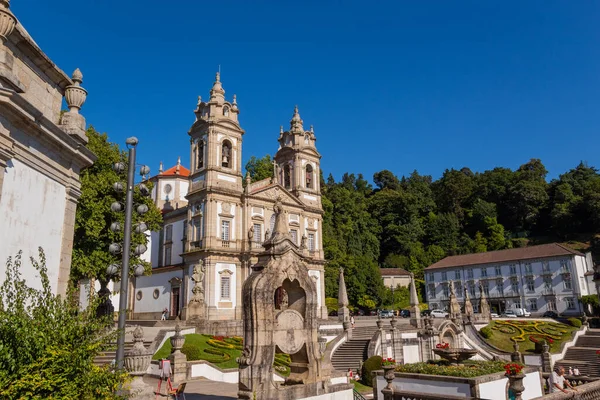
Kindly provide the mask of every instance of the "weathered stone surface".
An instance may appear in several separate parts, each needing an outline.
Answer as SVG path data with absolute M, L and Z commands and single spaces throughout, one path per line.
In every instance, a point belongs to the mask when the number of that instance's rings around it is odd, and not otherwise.
M 238 395 L 240 399 L 298 399 L 327 393 L 336 389 L 328 385 L 330 371 L 324 369 L 322 364 L 318 330 L 318 310 L 317 293 L 318 289 L 308 273 L 307 262 L 300 248 L 292 241 L 287 224 L 288 218 L 279 200 L 275 204 L 276 220 L 272 237 L 264 243 L 265 251 L 259 255 L 257 264 L 252 267 L 253 271 L 244 284 L 243 289 L 244 349 L 239 359 L 240 369 L 239 390 Z M 276 352 L 284 352 L 290 354 L 291 362 L 291 373 L 284 383 L 273 382 L 273 360 Z

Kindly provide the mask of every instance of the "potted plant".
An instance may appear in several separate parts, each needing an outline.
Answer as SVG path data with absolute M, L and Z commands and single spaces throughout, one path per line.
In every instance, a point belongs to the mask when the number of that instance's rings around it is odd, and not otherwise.
M 524 366 L 520 364 L 516 363 L 504 364 L 505 374 L 509 380 L 509 387 L 515 394 L 515 400 L 521 400 L 521 395 L 524 390 L 523 380 L 525 376 L 522 372 Z
M 387 390 L 392 388 L 392 382 L 395 377 L 395 373 L 396 363 L 395 359 L 391 358 L 384 358 L 382 361 L 382 367 L 384 371 L 384 378 L 385 378 L 387 382 L 387 387 L 386 385 Z

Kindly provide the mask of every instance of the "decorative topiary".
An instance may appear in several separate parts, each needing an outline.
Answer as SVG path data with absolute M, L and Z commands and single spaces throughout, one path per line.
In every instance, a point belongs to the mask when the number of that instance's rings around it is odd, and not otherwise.
M 487 339 L 489 339 L 492 335 L 492 330 L 490 327 L 486 326 L 486 327 L 481 328 L 480 332 L 483 337 Z
M 362 366 L 361 375 L 361 380 L 363 384 L 369 386 L 373 387 L 371 372 L 382 369 L 382 364 L 383 360 L 381 356 L 376 355 L 371 357 L 364 362 Z
M 569 318 L 568 320 L 571 326 L 578 328 L 580 328 L 582 325 L 582 321 L 577 318 L 571 317 L 573 318 Z
M 181 349 L 181 352 L 186 355 L 188 361 L 191 361 L 198 360 L 202 359 L 201 355 L 201 351 L 199 347 L 193 344 L 184 343 L 184 344 Z

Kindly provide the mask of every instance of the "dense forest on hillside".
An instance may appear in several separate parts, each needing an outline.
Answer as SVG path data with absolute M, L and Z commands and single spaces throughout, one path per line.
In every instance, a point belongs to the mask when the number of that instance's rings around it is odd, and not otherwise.
M 379 272 L 380 267 L 400 267 L 412 272 L 422 281 L 424 268 L 448 255 L 482 252 L 556 241 L 565 243 L 578 250 L 591 250 L 600 256 L 600 240 L 595 237 L 600 231 L 600 175 L 595 168 L 582 163 L 551 181 L 546 181 L 547 171 L 540 159 L 532 159 L 515 170 L 499 167 L 483 172 L 474 173 L 468 168 L 445 170 L 440 179 L 433 181 L 431 176 L 424 176 L 415 171 L 408 176 L 398 177 L 388 170 L 374 173 L 372 186 L 362 175 L 346 174 L 337 183 L 331 175 L 325 180 L 321 178 L 323 208 L 325 212 L 323 223 L 323 246 L 328 263 L 326 269 L 326 296 L 337 297 L 338 268 L 344 266 L 350 303 L 367 308 L 392 304 L 389 291 L 383 288 Z M 254 157 L 248 162 L 247 169 L 255 181 L 272 175 L 272 165 L 269 155 L 259 159 Z M 400 290 L 394 297 L 394 303 L 404 307 L 409 293 L 405 290 Z

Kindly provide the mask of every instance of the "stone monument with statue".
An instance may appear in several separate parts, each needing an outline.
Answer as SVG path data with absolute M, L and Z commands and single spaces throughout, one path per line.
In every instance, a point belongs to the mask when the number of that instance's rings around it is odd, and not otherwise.
M 244 349 L 239 359 L 239 384 L 238 399 L 300 399 L 318 396 L 337 395 L 336 399 L 342 399 L 346 393 L 352 399 L 351 384 L 330 384 L 330 371 L 325 369 L 322 363 L 318 333 L 318 290 L 313 279 L 309 276 L 305 258 L 302 251 L 292 240 L 287 222 L 288 216 L 278 198 L 274 207 L 276 217 L 273 233 L 263 244 L 265 250 L 258 256 L 258 261 L 252 268 L 252 273 L 243 284 Z M 273 378 L 273 362 L 275 353 L 286 353 L 290 355 L 290 373 L 284 382 L 275 382 Z

